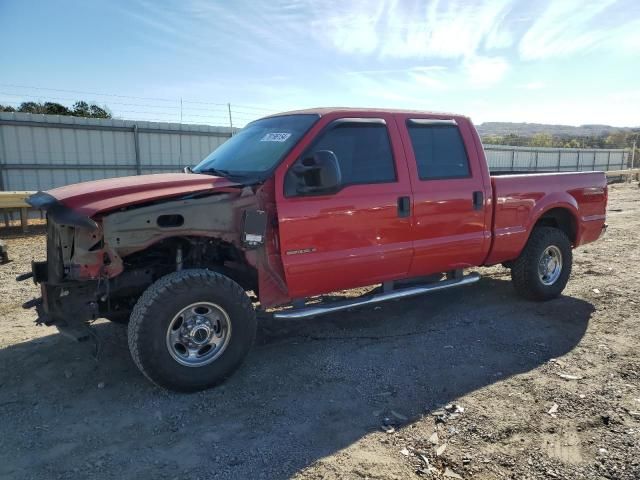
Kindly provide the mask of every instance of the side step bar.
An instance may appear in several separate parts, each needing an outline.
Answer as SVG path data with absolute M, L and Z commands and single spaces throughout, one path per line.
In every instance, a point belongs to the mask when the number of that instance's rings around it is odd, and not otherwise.
M 445 280 L 426 285 L 403 288 L 398 290 L 376 294 L 355 299 L 331 303 L 330 304 L 289 309 L 275 312 L 273 316 L 277 319 L 302 319 L 368 305 L 372 305 L 394 299 L 399 299 L 411 297 L 431 292 L 474 283 L 480 279 L 479 273 L 472 273 L 468 275 L 458 279 Z

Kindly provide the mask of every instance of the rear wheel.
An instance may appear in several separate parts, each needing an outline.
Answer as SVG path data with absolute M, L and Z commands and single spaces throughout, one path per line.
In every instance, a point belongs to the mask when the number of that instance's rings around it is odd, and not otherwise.
M 565 233 L 558 229 L 551 227 L 539 227 L 534 229 L 522 253 L 513 263 L 511 269 L 512 280 L 517 293 L 528 299 L 537 300 L 548 300 L 559 296 L 566 286 L 571 272 L 572 262 L 572 251 L 570 242 Z
M 159 279 L 146 290 L 133 309 L 128 329 L 129 347 L 135 363 L 150 380 L 161 387 L 178 391 L 197 391 L 216 385 L 228 377 L 242 362 L 254 342 L 256 331 L 255 313 L 249 298 L 241 287 L 226 276 L 206 270 L 195 269 L 175 272 Z

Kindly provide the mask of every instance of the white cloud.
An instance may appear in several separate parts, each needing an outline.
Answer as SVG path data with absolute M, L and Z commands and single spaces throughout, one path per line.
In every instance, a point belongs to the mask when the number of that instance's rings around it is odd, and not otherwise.
M 348 54 L 357 53 L 378 56 L 382 58 L 421 58 L 425 57 L 448 58 L 459 58 L 474 54 L 483 46 L 488 49 L 509 47 L 513 42 L 511 35 L 499 28 L 509 9 L 509 0 L 488 0 L 473 2 L 454 0 L 446 1 L 432 0 L 427 2 L 419 0 L 408 1 L 388 0 L 375 3 L 358 1 L 350 2 L 314 3 L 311 29 L 319 41 L 328 41 L 335 50 Z
M 436 76 L 426 73 L 419 71 L 410 71 L 410 78 L 417 84 L 431 89 L 444 90 L 448 88 L 447 84 L 441 79 Z
M 618 0 L 564 0 L 550 2 L 547 7 L 524 34 L 519 44 L 519 56 L 525 60 L 535 60 L 586 52 L 599 49 L 615 52 L 622 50 L 637 50 L 640 45 L 640 19 L 630 14 L 614 23 L 608 11 Z
M 522 85 L 519 87 L 528 90 L 539 90 L 543 89 L 547 86 L 544 82 L 538 81 L 534 81 Z
M 500 57 L 487 57 L 477 56 L 465 60 L 463 67 L 467 77 L 468 82 L 473 86 L 478 87 L 488 87 L 500 82 L 506 74 L 510 66 L 505 59 Z
M 451 73 L 447 67 L 438 65 L 433 65 L 429 66 L 415 66 L 407 68 L 389 69 L 367 70 L 353 71 L 345 72 L 349 77 L 349 81 L 355 78 L 359 83 L 368 82 L 369 87 L 375 84 L 376 90 L 382 89 L 385 85 L 398 87 L 398 82 L 404 82 L 413 86 L 427 87 L 432 90 L 445 90 L 449 88 L 447 82 L 450 78 Z M 401 83 L 401 92 L 405 89 L 404 84 Z
M 510 67 L 505 57 L 488 54 L 511 46 L 516 42 L 511 32 L 504 27 L 505 20 L 511 9 L 510 0 L 488 0 L 473 2 L 457 0 L 443 1 L 438 0 L 420 1 L 382 0 L 376 3 L 366 2 L 316 3 L 312 15 L 311 30 L 319 42 L 328 43 L 331 49 L 342 54 L 369 58 L 381 63 L 413 61 L 427 59 L 442 59 L 455 63 L 450 67 L 425 67 L 415 66 L 404 69 L 362 70 L 360 74 L 374 78 L 377 83 L 391 84 L 390 74 L 399 75 L 398 80 L 425 88 L 441 90 L 449 89 L 454 83 L 462 87 L 486 88 L 500 82 Z
M 171 1 L 156 8 L 147 0 L 139 0 L 139 7 L 127 13 L 143 27 L 145 43 L 155 37 L 161 50 L 176 50 L 196 58 L 211 78 L 211 87 L 180 91 L 205 91 L 213 98 L 253 98 L 243 102 L 272 102 L 274 110 L 309 104 L 403 106 L 408 108 L 455 109 L 464 112 L 471 107 L 469 100 L 487 99 L 491 108 L 483 107 L 483 113 L 495 115 L 495 119 L 552 120 L 573 123 L 594 122 L 600 114 L 609 124 L 612 117 L 630 118 L 632 110 L 623 102 L 590 110 L 592 100 L 574 109 L 574 103 L 540 104 L 540 99 L 566 99 L 574 90 L 563 81 L 571 74 L 590 75 L 589 64 L 571 61 L 581 52 L 602 52 L 603 64 L 617 65 L 611 57 L 619 53 L 640 52 L 640 0 L 629 0 L 627 5 L 611 0 L 542 0 L 533 3 L 522 0 L 272 0 L 237 0 L 233 5 L 207 0 Z M 633 67 L 623 59 L 620 70 L 611 68 L 612 83 L 602 82 L 603 93 L 625 85 Z M 594 78 L 607 78 L 594 66 Z M 562 57 L 562 62 L 543 62 L 539 60 Z M 226 76 L 228 70 L 244 80 Z
M 491 56 L 515 49 L 523 60 L 535 60 L 600 49 L 613 52 L 640 52 L 640 4 L 623 5 L 617 0 L 549 0 L 544 3 L 527 4 L 513 0 L 380 0 L 376 2 L 359 0 L 345 2 L 341 1 L 307 3 L 312 35 L 317 41 L 340 53 L 373 57 L 381 60 L 396 59 L 422 59 L 429 58 L 462 59 L 479 55 Z
M 365 1 L 355 1 L 353 2 L 345 2 L 337 5 L 321 4 L 326 7 L 326 11 L 317 9 L 312 13 L 311 30 L 320 42 L 329 41 L 334 48 L 344 53 L 351 54 L 373 54 L 378 47 L 378 24 L 384 16 L 385 2 L 379 2 L 374 6 Z
M 403 73 L 411 72 L 424 74 L 431 73 L 438 73 L 446 71 L 448 69 L 446 66 L 438 65 L 429 65 L 427 66 L 415 66 L 408 68 L 381 69 L 363 70 L 358 70 L 346 72 L 348 74 L 352 75 L 356 74 L 373 75 L 385 75 Z

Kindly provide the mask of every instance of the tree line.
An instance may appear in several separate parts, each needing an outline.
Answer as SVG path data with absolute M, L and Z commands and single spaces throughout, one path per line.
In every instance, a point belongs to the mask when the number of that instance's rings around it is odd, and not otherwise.
M 481 138 L 484 144 L 536 147 L 567 148 L 621 149 L 622 148 L 632 148 L 636 140 L 636 147 L 640 146 L 640 129 L 637 130 L 623 131 L 609 134 L 594 136 L 577 136 L 553 135 L 546 133 L 540 133 L 529 136 L 523 136 L 515 134 L 499 135 L 486 135 Z
M 84 101 L 76 101 L 71 108 L 55 102 L 31 102 L 23 102 L 16 108 L 6 105 L 0 104 L 0 112 L 14 112 L 38 114 L 46 114 L 57 115 L 107 119 L 112 118 L 112 114 L 106 106 L 102 106 Z

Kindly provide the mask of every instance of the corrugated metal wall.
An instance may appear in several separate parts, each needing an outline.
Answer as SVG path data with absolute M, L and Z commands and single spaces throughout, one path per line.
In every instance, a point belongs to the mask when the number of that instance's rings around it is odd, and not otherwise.
M 193 166 L 231 136 L 229 127 L 105 119 L 97 119 L 17 113 L 0 113 L 0 190 L 43 190 L 81 181 L 138 174 L 180 171 L 185 165 Z M 609 150 L 536 148 L 484 145 L 491 171 L 565 171 L 588 170 L 619 170 L 627 167 L 628 152 L 624 150 Z
M 0 113 L 0 190 L 42 190 L 73 183 L 89 180 L 146 173 L 156 173 L 178 171 L 184 166 L 196 164 L 231 136 L 230 127 L 221 127 L 107 119 L 95 119 L 49 115 L 36 115 L 20 113 Z

